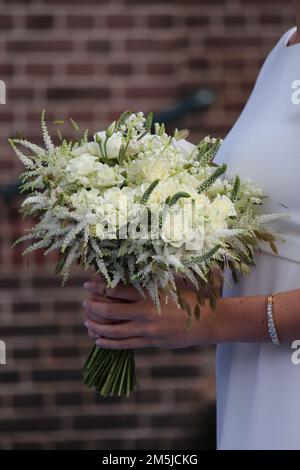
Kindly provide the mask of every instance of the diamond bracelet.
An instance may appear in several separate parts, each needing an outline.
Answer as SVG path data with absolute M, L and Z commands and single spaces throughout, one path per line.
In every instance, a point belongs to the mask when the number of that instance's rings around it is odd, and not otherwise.
M 280 345 L 280 343 L 277 332 L 273 316 L 273 295 L 269 295 L 271 296 L 268 296 L 268 304 L 267 311 L 268 327 L 269 335 L 271 339 L 273 344 L 278 345 Z

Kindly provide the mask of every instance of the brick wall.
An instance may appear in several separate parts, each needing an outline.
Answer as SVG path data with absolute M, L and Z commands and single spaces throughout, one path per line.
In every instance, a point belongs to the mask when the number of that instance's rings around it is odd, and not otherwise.
M 7 105 L 0 105 L 0 185 L 14 181 L 21 169 L 7 146 L 7 138 L 19 131 L 32 139 L 39 140 L 39 115 L 44 106 L 47 110 L 49 119 L 74 117 L 84 128 L 100 129 L 125 109 L 161 110 L 198 88 L 210 86 L 217 94 L 217 102 L 204 116 L 192 115 L 177 125 L 191 127 L 194 140 L 207 133 L 225 135 L 243 107 L 263 59 L 280 35 L 293 24 L 290 2 L 279 0 L 84 0 L 2 0 L 0 7 L 0 78 L 7 83 Z M 176 351 L 146 351 L 138 353 L 137 358 L 141 379 L 141 390 L 129 399 L 101 399 L 80 384 L 79 371 L 89 347 L 89 341 L 82 323 L 81 307 L 83 274 L 77 270 L 65 290 L 59 287 L 59 280 L 53 278 L 54 259 L 45 260 L 42 254 L 33 256 L 29 265 L 20 255 L 20 251 L 10 249 L 11 243 L 27 225 L 19 219 L 17 208 L 20 201 L 0 202 L 0 338 L 7 342 L 7 366 L 0 366 L 0 449 L 36 448 L 48 449 L 179 448 L 208 448 L 214 446 L 214 351 L 210 348 Z

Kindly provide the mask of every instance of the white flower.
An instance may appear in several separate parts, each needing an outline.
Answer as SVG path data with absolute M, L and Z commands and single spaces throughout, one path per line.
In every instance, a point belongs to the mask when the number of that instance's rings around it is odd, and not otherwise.
M 195 240 L 197 231 L 195 226 L 193 226 L 192 219 L 189 214 L 182 210 L 173 211 L 171 210 L 165 215 L 161 232 L 161 239 L 165 242 L 176 248 L 180 248 L 183 244 L 191 242 Z
M 86 153 L 76 157 L 69 161 L 69 163 L 66 168 L 67 173 L 69 173 L 71 179 L 75 180 L 79 177 L 88 175 L 89 174 L 95 170 L 95 166 L 97 159 L 96 157 Z
M 100 131 L 102 132 L 97 132 L 94 136 L 94 140 L 99 139 L 100 137 L 101 141 L 100 144 L 103 155 L 109 159 L 117 159 L 119 154 L 122 143 L 122 133 L 118 131 L 113 133 L 111 137 L 107 138 L 106 135 L 106 131 Z
M 186 159 L 189 159 L 192 154 L 196 148 L 196 146 L 185 139 L 181 139 L 177 140 L 173 138 L 172 140 L 172 144 L 174 148 L 180 152 Z
M 125 187 L 121 189 L 117 187 L 113 187 L 106 190 L 103 196 L 103 201 L 102 208 L 106 215 L 106 220 L 111 224 L 116 225 L 120 227 L 128 223 L 129 220 L 132 216 L 134 205 L 135 192 L 132 188 Z
M 138 184 L 144 183 L 146 182 L 151 183 L 157 179 L 162 180 L 168 177 L 170 169 L 170 162 L 161 158 L 150 157 L 146 159 L 137 159 L 130 162 L 128 166 L 128 180 L 133 183 Z
M 217 195 L 215 199 L 212 202 L 210 206 L 214 209 L 215 214 L 219 215 L 225 218 L 236 215 L 236 210 L 234 205 L 230 199 L 225 195 Z
M 99 157 L 98 156 L 100 155 L 100 152 L 98 144 L 95 142 L 88 142 L 72 150 L 72 155 L 75 157 L 82 156 L 80 155 L 87 154 L 88 154 Z
M 119 167 L 111 167 L 98 161 L 97 157 L 89 154 L 82 154 L 81 156 L 73 158 L 69 163 L 66 169 L 67 175 L 69 182 L 78 182 L 84 186 L 91 187 L 101 187 L 118 186 L 124 181 L 124 177 L 120 173 Z
M 105 164 L 99 163 L 97 165 L 97 172 L 93 180 L 93 184 L 96 186 L 101 186 L 105 187 L 116 186 L 120 185 L 124 181 L 124 177 L 121 175 L 119 167 L 111 167 Z
M 88 190 L 82 189 L 70 195 L 70 201 L 73 207 L 78 214 L 85 215 L 89 212 L 97 212 L 100 207 L 102 203 L 102 199 L 97 189 Z
M 134 201 L 135 194 L 135 190 L 131 188 L 127 187 L 125 187 L 121 189 L 117 187 L 115 187 L 107 189 L 103 195 L 104 202 L 112 205 L 120 210 L 125 206 L 123 205 L 132 205 Z
M 210 205 L 206 207 L 206 215 L 208 220 L 205 226 L 206 232 L 206 237 L 217 237 L 219 232 L 228 227 L 227 221 L 228 217 L 236 215 L 236 211 L 234 205 L 228 197 L 224 195 L 218 195 L 211 203 Z

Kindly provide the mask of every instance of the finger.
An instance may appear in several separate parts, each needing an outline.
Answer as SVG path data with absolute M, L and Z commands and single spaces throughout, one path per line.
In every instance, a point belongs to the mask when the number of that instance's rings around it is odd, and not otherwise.
M 115 302 L 115 300 L 109 297 L 105 296 L 101 296 L 97 294 L 92 294 L 91 292 L 91 299 L 97 301 L 104 303 L 111 303 Z
M 103 349 L 113 349 L 122 350 L 131 349 L 148 348 L 155 347 L 155 344 L 149 338 L 145 337 L 130 337 L 132 338 L 120 339 L 115 339 L 101 338 L 97 339 L 95 343 L 99 347 Z
M 98 301 L 88 300 L 90 301 L 84 300 L 83 305 L 84 309 L 91 313 L 95 315 L 95 317 L 110 319 L 124 320 L 128 320 L 142 318 L 144 317 L 141 306 L 139 303 L 114 303 L 110 304 L 97 302 Z
M 114 324 L 100 324 L 90 320 L 88 320 L 85 324 L 89 331 L 95 335 L 102 337 L 114 339 L 122 339 L 130 337 L 135 337 L 139 336 L 141 337 L 146 335 L 145 325 L 140 324 L 136 322 L 127 321 L 122 323 Z
M 93 282 L 89 281 L 84 284 L 84 289 L 95 295 L 105 296 L 110 298 L 123 300 L 132 301 L 132 302 L 137 301 L 141 299 L 141 295 L 131 286 L 125 286 L 121 284 L 113 288 L 106 287 L 106 284 L 102 282 Z
M 95 335 L 92 331 L 88 330 L 88 334 L 91 339 L 95 340 L 99 338 L 99 335 Z
M 99 315 L 95 315 L 94 313 L 89 311 L 85 311 L 85 315 L 87 320 L 91 320 L 101 324 L 107 324 L 122 323 L 125 321 L 123 320 L 110 319 L 99 317 Z

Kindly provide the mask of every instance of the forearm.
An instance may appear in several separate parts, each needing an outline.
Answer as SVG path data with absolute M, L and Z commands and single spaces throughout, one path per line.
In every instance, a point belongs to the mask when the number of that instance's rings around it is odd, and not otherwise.
M 263 343 L 271 341 L 269 336 L 267 320 L 267 296 L 251 296 L 247 297 L 242 297 L 224 298 L 219 300 L 216 310 L 212 312 L 209 308 L 203 309 L 203 314 L 199 323 L 199 332 L 201 336 L 201 324 L 207 331 L 212 343 L 237 342 L 256 342 Z M 274 294 L 273 315 L 280 342 L 290 342 L 296 339 L 300 339 L 300 289 L 292 291 Z

